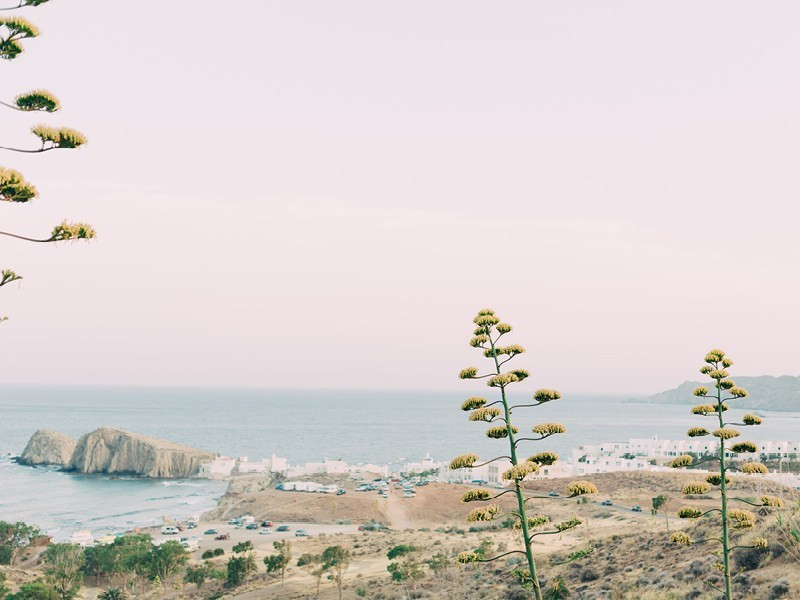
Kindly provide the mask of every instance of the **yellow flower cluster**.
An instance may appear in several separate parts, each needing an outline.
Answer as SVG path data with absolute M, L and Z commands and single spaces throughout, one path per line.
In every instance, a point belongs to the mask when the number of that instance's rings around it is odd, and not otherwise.
M 478 397 L 471 397 L 462 403 L 461 408 L 462 411 L 468 411 L 476 409 L 482 407 L 487 404 L 486 398 Z
M 467 516 L 467 522 L 477 522 L 492 521 L 496 516 L 500 514 L 501 510 L 498 505 L 492 504 L 484 507 L 473 509 Z
M 757 462 L 743 463 L 740 468 L 743 473 L 750 474 L 764 474 L 768 473 L 767 467 L 761 463 Z
M 772 496 L 767 496 L 765 495 L 760 498 L 762 506 L 767 506 L 781 508 L 783 507 L 783 502 L 780 498 Z
M 483 501 L 487 500 L 491 498 L 491 491 L 481 488 L 475 488 L 468 491 L 462 496 L 461 501 L 465 503 L 469 502 L 478 501 Z
M 731 522 L 734 529 L 741 529 L 752 528 L 755 524 L 755 515 L 749 511 L 735 509 L 728 512 L 728 518 Z
M 470 414 L 469 419 L 471 421 L 479 421 L 490 422 L 501 415 L 501 410 L 495 407 L 491 407 L 487 408 L 485 407 L 483 408 L 479 408 L 475 410 Z
M 467 468 L 471 467 L 479 460 L 479 456 L 475 454 L 465 454 L 456 457 L 452 459 L 449 465 L 449 469 L 454 469 Z
M 707 429 L 700 427 L 693 427 L 688 430 L 687 435 L 690 437 L 699 437 L 709 435 L 709 431 Z
M 508 432 L 507 427 L 503 425 L 504 426 L 497 426 L 489 428 L 486 432 L 487 437 L 495 439 L 502 439 L 508 437 Z M 514 426 L 510 426 L 513 433 L 518 433 L 518 428 Z
M 722 478 L 719 474 L 712 474 L 706 477 L 706 481 L 710 484 L 716 486 L 720 486 Z M 726 485 L 730 483 L 730 480 L 726 475 L 725 480 Z
M 502 478 L 505 480 L 514 481 L 519 481 L 532 474 L 538 471 L 539 467 L 534 463 L 526 461 L 513 466 L 502 474 Z
M 742 418 L 742 422 L 746 425 L 758 425 L 762 424 L 762 419 L 758 416 L 754 414 L 745 414 Z
M 731 447 L 731 451 L 738 453 L 753 453 L 757 452 L 758 448 L 756 444 L 752 442 L 748 441 L 744 441 L 733 444 Z
M 678 512 L 678 517 L 684 519 L 691 519 L 698 518 L 702 515 L 702 511 L 696 508 L 692 507 L 682 507 Z
M 556 462 L 559 458 L 557 454 L 553 452 L 546 451 L 538 453 L 527 458 L 527 461 L 534 463 L 541 466 L 551 465 Z
M 688 466 L 692 464 L 694 460 L 691 455 L 679 455 L 672 461 L 671 466 L 673 468 L 679 468 Z
M 579 496 L 589 494 L 597 494 L 598 490 L 596 486 L 590 482 L 582 480 L 569 483 L 566 488 L 569 495 L 571 497 Z
M 739 436 L 740 432 L 734 429 L 728 428 L 719 428 L 712 432 L 712 435 L 721 439 L 725 440 L 734 438 Z
M 679 531 L 672 534 L 670 538 L 671 542 L 678 545 L 682 545 L 687 546 L 692 544 L 692 540 L 684 531 Z
M 684 485 L 682 489 L 682 493 L 686 495 L 695 495 L 704 494 L 710 491 L 710 487 L 708 483 L 702 482 L 692 482 Z
M 560 392 L 556 390 L 550 389 L 537 389 L 534 394 L 534 400 L 540 403 L 543 403 L 559 399 L 562 397 Z
M 566 429 L 563 424 L 552 422 L 548 423 L 543 423 L 535 425 L 532 429 L 532 432 L 543 436 L 547 436 L 557 434 L 565 433 Z

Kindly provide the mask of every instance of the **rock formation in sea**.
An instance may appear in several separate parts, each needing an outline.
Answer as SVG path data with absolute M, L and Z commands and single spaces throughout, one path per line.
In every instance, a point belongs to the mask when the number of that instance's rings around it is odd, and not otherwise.
M 50 430 L 37 430 L 32 436 L 18 461 L 21 464 L 33 466 L 46 465 L 52 465 L 65 466 L 69 464 L 76 445 L 76 440 L 62 433 Z
M 86 473 L 129 474 L 154 478 L 186 478 L 198 474 L 201 462 L 213 459 L 212 453 L 143 435 L 112 428 L 100 428 L 81 437 L 78 441 L 68 465 L 68 470 Z

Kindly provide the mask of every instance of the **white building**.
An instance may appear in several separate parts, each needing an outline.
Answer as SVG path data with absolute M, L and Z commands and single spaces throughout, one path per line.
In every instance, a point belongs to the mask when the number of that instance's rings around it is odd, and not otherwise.
M 406 463 L 402 472 L 408 474 L 413 474 L 434 471 L 442 467 L 443 463 L 434 461 L 428 452 L 425 456 L 420 462 L 412 462 Z
M 471 468 L 451 469 L 448 464 L 444 464 L 440 467 L 439 472 L 438 481 L 449 483 L 466 483 L 474 481 L 480 481 L 495 485 L 497 484 L 506 485 L 507 483 L 501 477 L 503 472 L 512 466 L 509 460 L 500 460 L 489 464 Z
M 321 462 L 306 463 L 303 465 L 288 466 L 285 474 L 287 478 L 299 477 L 316 474 L 326 474 L 330 475 L 341 474 L 347 474 L 349 471 L 349 466 L 345 461 L 339 460 L 322 459 L 324 460 Z

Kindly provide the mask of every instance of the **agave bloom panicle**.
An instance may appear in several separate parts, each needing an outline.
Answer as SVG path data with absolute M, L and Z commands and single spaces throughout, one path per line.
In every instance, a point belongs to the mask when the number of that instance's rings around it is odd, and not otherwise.
M 766 466 L 761 463 L 757 462 L 750 462 L 742 464 L 740 468 L 743 473 L 750 474 L 767 474 L 768 470 Z
M 596 486 L 590 482 L 581 480 L 572 482 L 567 485 L 567 490 L 569 497 L 573 497 L 590 494 L 597 494 L 598 490 Z
M 490 491 L 482 488 L 475 488 L 468 491 L 462 495 L 461 502 L 465 503 L 469 502 L 478 501 L 484 501 L 489 499 L 493 496 Z

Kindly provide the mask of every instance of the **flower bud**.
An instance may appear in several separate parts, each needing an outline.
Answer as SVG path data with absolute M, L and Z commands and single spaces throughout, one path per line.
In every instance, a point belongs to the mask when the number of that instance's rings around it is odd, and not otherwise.
M 696 508 L 692 507 L 682 507 L 678 512 L 678 517 L 684 519 L 691 519 L 698 518 L 702 515 L 702 511 Z

